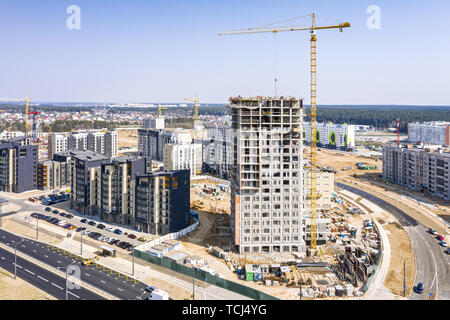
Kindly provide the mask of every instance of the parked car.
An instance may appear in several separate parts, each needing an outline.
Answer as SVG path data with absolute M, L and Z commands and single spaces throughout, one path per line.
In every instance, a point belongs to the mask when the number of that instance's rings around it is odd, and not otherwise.
M 440 244 L 442 245 L 440 246 L 447 247 L 448 247 L 448 245 L 446 241 L 444 240 L 442 240 Z
M 92 226 L 96 226 L 97 224 L 93 221 L 89 221 L 88 224 Z
M 51 211 L 55 214 L 59 214 L 60 212 L 59 211 L 55 209 L 56 210 Z
M 138 241 L 142 242 L 146 242 L 147 240 L 148 239 L 144 236 L 142 236 L 138 238 Z
M 431 228 L 429 228 L 428 232 L 434 235 L 437 235 L 437 231 L 435 229 Z
M 46 206 L 45 211 L 50 212 L 53 210 L 49 207 L 47 207 Z
M 132 239 L 136 239 L 137 237 L 133 234 L 129 234 L 128 237 Z
M 82 233 L 83 235 L 87 235 L 92 231 L 87 230 L 83 230 Z
M 125 245 L 125 249 L 128 251 L 132 251 L 134 248 L 134 246 L 130 244 L 126 246 Z
M 75 217 L 71 214 L 66 214 L 66 217 L 71 219 L 71 218 Z
M 157 290 L 157 287 L 153 286 L 148 286 L 150 287 L 145 288 L 145 291 L 149 292 L 150 293 L 151 293 L 156 290 Z
M 76 230 L 78 227 L 74 225 L 71 225 L 69 228 L 69 230 Z
M 116 234 L 121 235 L 123 232 L 119 229 L 115 229 L 114 232 Z
M 416 289 L 415 292 L 419 294 L 422 294 L 423 292 L 423 283 L 421 282 L 419 283 L 418 284 L 415 289 Z
M 67 224 L 62 225 L 62 228 L 67 229 L 71 226 L 69 223 L 65 223 Z
M 102 229 L 102 230 L 106 228 L 106 226 L 102 224 L 98 224 L 97 227 L 97 228 Z
M 445 240 L 443 239 L 445 238 L 441 235 L 437 235 L 437 237 L 436 238 L 441 241 Z
M 88 221 L 88 220 L 83 218 L 83 219 L 80 220 L 81 223 L 87 223 Z
M 36 218 L 38 213 L 32 213 L 30 216 L 34 218 Z
M 127 242 L 123 241 L 121 243 L 120 241 L 117 245 L 118 247 L 123 248 L 127 245 Z
M 112 227 L 106 227 L 106 229 L 104 230 L 111 232 L 115 231 L 114 230 L 114 228 Z
M 112 245 L 116 245 L 121 241 L 119 239 L 116 239 L 112 241 L 111 243 Z

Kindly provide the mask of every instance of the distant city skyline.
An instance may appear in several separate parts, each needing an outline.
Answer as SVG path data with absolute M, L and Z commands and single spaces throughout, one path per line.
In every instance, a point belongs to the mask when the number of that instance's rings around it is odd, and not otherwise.
M 151 103 L 155 101 L 169 101 L 173 103 L 183 103 L 182 96 L 191 98 L 198 92 L 201 104 L 226 104 L 229 96 L 275 96 L 274 77 L 278 79 L 278 95 L 300 97 L 309 105 L 309 32 L 285 32 L 275 36 L 271 34 L 228 36 L 217 36 L 221 31 L 259 26 L 314 12 L 318 14 L 318 24 L 325 25 L 349 21 L 353 26 L 341 33 L 336 30 L 318 31 L 318 105 L 405 105 L 450 106 L 448 85 L 450 42 L 450 2 L 435 0 L 426 2 L 415 0 L 381 1 L 351 0 L 337 3 L 331 0 L 320 0 L 309 3 L 292 0 L 271 1 L 267 0 L 231 1 L 224 2 L 195 0 L 182 2 L 133 0 L 112 2 L 79 0 L 38 2 L 29 0 L 17 1 L 7 0 L 0 2 L 0 39 L 2 43 L 0 54 L 0 98 L 23 98 L 28 92 L 33 102 L 126 103 Z M 69 30 L 67 23 L 72 15 L 66 11 L 73 4 L 80 8 L 80 30 Z M 366 9 L 375 4 L 380 10 L 380 29 L 369 29 L 367 25 L 373 15 Z M 283 25 L 311 24 L 307 18 L 287 22 Z

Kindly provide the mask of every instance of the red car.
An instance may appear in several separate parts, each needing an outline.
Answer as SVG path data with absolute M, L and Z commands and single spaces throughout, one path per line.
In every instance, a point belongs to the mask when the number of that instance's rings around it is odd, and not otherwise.
M 445 240 L 443 239 L 445 238 L 441 235 L 437 235 L 437 239 L 441 241 Z
M 128 237 L 132 239 L 136 239 L 138 237 L 133 234 L 129 234 Z

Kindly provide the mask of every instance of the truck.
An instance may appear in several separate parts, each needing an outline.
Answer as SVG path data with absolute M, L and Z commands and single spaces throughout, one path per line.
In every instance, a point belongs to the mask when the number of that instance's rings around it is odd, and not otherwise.
M 169 300 L 169 295 L 167 292 L 160 289 L 157 289 L 153 290 L 148 298 L 148 300 Z

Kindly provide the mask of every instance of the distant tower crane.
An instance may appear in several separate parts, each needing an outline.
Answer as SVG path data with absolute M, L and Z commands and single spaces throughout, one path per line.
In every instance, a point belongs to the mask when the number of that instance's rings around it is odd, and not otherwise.
M 399 119 L 398 117 L 396 122 L 397 128 L 397 144 L 398 146 L 400 145 L 400 141 L 399 126 Z
M 160 119 L 162 116 L 162 110 L 166 110 L 169 108 L 162 108 L 160 103 L 158 108 L 159 114 Z
M 198 114 L 199 100 L 197 92 L 195 95 L 195 99 L 186 98 L 182 98 L 187 101 L 194 102 L 194 129 L 197 128 L 198 124 Z
M 7 98 L 0 98 L 0 101 L 24 101 L 25 103 L 25 136 L 28 136 L 28 120 L 29 108 L 29 104 L 31 101 L 29 98 L 29 97 L 28 93 L 25 99 Z
M 296 31 L 305 30 L 310 31 L 311 35 L 310 43 L 311 47 L 310 57 L 311 63 L 311 82 L 310 86 L 311 102 L 310 120 L 311 124 L 311 136 L 310 159 L 311 164 L 309 168 L 311 169 L 310 174 L 310 186 L 311 190 L 309 196 L 310 200 L 311 220 L 311 249 L 317 249 L 317 211 L 316 202 L 319 197 L 317 191 L 316 179 L 317 157 L 317 106 L 316 102 L 317 94 L 316 84 L 317 62 L 317 54 L 316 40 L 317 42 L 316 30 L 327 29 L 338 29 L 342 32 L 344 28 L 351 27 L 350 23 L 346 22 L 337 25 L 325 26 L 316 26 L 316 17 L 314 13 L 309 15 L 312 19 L 311 27 L 299 26 L 291 26 L 269 27 L 253 28 L 237 30 L 233 30 L 220 33 L 218 35 L 233 35 L 242 34 L 265 33 L 275 33 L 287 31 Z

